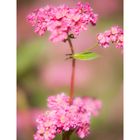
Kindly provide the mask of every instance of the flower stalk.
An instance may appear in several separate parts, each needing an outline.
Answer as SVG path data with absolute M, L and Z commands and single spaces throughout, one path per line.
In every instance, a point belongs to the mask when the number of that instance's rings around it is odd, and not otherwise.
M 76 61 L 73 57 L 72 60 L 72 71 L 71 75 L 70 88 L 70 99 L 69 102 L 71 106 L 73 99 L 74 95 L 74 91 L 75 77 L 75 69 Z M 74 49 L 70 38 L 68 35 L 68 41 L 71 51 L 71 55 L 74 55 Z
M 66 132 L 63 132 L 62 135 L 62 140 L 70 140 L 70 137 L 73 131 L 74 130 L 70 130 Z

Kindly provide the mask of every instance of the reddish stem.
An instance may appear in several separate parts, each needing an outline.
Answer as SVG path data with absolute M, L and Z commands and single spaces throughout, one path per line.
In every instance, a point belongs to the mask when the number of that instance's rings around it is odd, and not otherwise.
M 62 133 L 62 140 L 70 140 L 70 136 L 68 136 L 64 133 L 63 135 Z
M 69 130 L 69 131 L 62 132 L 62 140 L 70 140 L 70 137 L 73 132 L 73 130 Z
M 70 103 L 71 105 L 73 100 L 74 94 L 74 85 L 75 81 L 74 83 L 75 79 L 75 66 L 76 60 L 72 58 L 72 71 L 71 76 L 70 89 Z M 72 43 L 69 37 L 68 36 L 68 40 L 71 51 L 72 55 L 74 54 L 74 51 Z
M 74 94 L 74 90 L 75 76 L 75 59 L 72 59 L 72 69 L 71 78 L 70 91 L 70 103 L 71 105 L 73 100 Z

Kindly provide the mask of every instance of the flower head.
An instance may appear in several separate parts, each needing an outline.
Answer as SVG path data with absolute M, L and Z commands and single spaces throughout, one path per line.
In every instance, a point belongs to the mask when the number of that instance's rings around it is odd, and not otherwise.
M 112 27 L 108 30 L 103 33 L 99 33 L 97 37 L 98 42 L 99 46 L 106 48 L 109 47 L 110 43 L 111 42 L 115 44 L 116 44 L 116 48 L 123 48 L 123 31 L 120 27 L 116 26 L 114 26 Z
M 90 121 L 91 115 L 96 116 L 101 108 L 101 101 L 95 99 L 83 98 L 78 97 L 73 100 L 73 104 L 71 106 L 69 103 L 69 97 L 63 93 L 55 96 L 50 96 L 48 99 L 48 109 L 45 114 L 43 114 L 37 118 L 37 123 L 38 123 L 36 135 L 35 133 L 34 138 L 36 140 L 53 140 L 57 134 L 61 133 L 63 131 L 75 131 L 80 138 L 83 138 L 89 134 L 90 126 Z
M 30 24 L 35 28 L 35 32 L 40 35 L 44 35 L 47 30 L 50 32 L 51 32 L 50 39 L 51 41 L 55 42 L 59 41 L 63 41 L 68 38 L 68 34 L 72 34 L 75 36 L 79 35 L 80 32 L 84 30 L 87 30 L 87 26 L 90 22 L 93 25 L 95 25 L 97 21 L 97 14 L 95 14 L 94 15 L 93 10 L 88 3 L 84 4 L 81 3 L 81 2 L 77 3 L 77 4 L 75 8 L 72 8 L 65 5 L 60 6 L 56 7 L 48 6 L 41 8 L 38 9 L 33 12 L 27 16 L 27 19 Z

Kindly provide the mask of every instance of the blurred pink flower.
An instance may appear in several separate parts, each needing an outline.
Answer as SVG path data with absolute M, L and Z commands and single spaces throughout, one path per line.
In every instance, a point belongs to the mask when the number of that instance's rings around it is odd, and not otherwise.
M 54 42 L 63 41 L 68 38 L 68 34 L 72 34 L 75 36 L 79 35 L 80 32 L 84 30 L 87 30 L 87 26 L 90 22 L 93 25 L 95 25 L 97 21 L 97 14 L 95 14 L 94 15 L 93 10 L 88 3 L 84 4 L 83 4 L 80 2 L 78 2 L 75 8 L 71 8 L 65 5 L 59 6 L 57 7 L 47 6 L 43 8 L 40 8 L 36 10 L 27 16 L 27 19 L 32 26 L 35 27 L 35 32 L 39 34 L 40 35 L 44 35 L 46 31 L 47 30 L 51 32 L 50 40 Z
M 74 132 L 75 131 L 80 138 L 83 138 L 89 134 L 90 126 L 90 121 L 91 115 L 95 116 L 93 112 L 99 112 L 101 108 L 101 101 L 95 99 L 91 99 L 87 97 L 86 98 L 82 98 L 78 97 L 73 100 L 73 104 L 71 106 L 69 103 L 69 96 L 67 96 L 63 93 L 62 93 L 55 96 L 52 96 L 48 97 L 48 109 L 45 114 L 40 115 L 37 119 L 37 131 L 33 138 L 36 140 L 53 140 L 57 134 L 61 133 L 62 132 L 70 131 Z
M 115 14 L 113 13 L 116 13 L 123 9 L 123 8 L 122 4 L 123 0 L 92 0 L 93 2 L 93 4 L 96 10 L 100 16 L 101 17 L 110 16 Z
M 53 63 L 43 68 L 42 69 L 40 73 L 41 74 L 40 77 L 41 75 L 41 80 L 45 86 L 53 87 L 57 87 L 68 86 L 70 84 L 71 72 L 71 65 L 68 63 L 59 64 L 57 63 Z M 86 84 L 90 78 L 90 71 L 91 71 L 89 67 L 86 64 L 84 65 L 80 63 L 77 63 L 76 68 L 75 81 L 75 85 L 80 87 L 81 86 L 86 85 Z M 93 71 L 92 69 L 92 73 L 94 73 Z M 84 66 L 86 65 L 87 67 Z
M 99 33 L 97 37 L 98 42 L 99 46 L 104 47 L 102 48 L 106 48 L 109 47 L 110 43 L 111 42 L 116 45 L 116 48 L 123 48 L 123 29 L 118 26 L 114 26 L 112 27 L 108 30 L 103 33 Z
M 18 130 L 22 131 L 23 130 L 27 128 L 31 128 L 31 127 L 35 126 L 35 122 L 36 118 L 39 114 L 43 112 L 43 110 L 35 109 L 31 109 L 33 110 L 29 110 L 17 111 L 17 126 Z

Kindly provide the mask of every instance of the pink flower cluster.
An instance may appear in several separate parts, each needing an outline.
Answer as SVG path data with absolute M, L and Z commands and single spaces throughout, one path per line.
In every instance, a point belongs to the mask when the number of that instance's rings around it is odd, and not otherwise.
M 90 121 L 91 115 L 96 116 L 98 115 L 99 111 L 101 108 L 102 104 L 100 100 L 87 98 L 82 98 L 78 97 L 73 100 L 73 104 L 71 105 L 69 105 L 69 97 L 63 93 L 55 96 L 50 96 L 48 99 L 48 109 L 45 114 L 42 115 L 38 117 L 37 122 L 38 123 L 37 130 L 36 134 L 34 136 L 34 140 L 53 140 L 57 134 L 59 134 L 66 131 L 75 131 L 80 138 L 83 138 L 89 134 L 90 125 Z
M 122 28 L 121 28 L 117 26 L 114 26 L 112 27 L 108 30 L 103 33 L 99 33 L 97 37 L 98 42 L 99 46 L 106 48 L 109 47 L 110 43 L 111 42 L 115 44 L 116 46 L 116 48 L 123 48 L 123 32 Z
M 80 31 L 87 30 L 87 26 L 90 22 L 93 25 L 95 25 L 97 20 L 97 14 L 95 14 L 94 15 L 93 10 L 88 3 L 84 4 L 78 2 L 75 8 L 71 8 L 65 5 L 56 7 L 48 6 L 36 10 L 27 16 L 27 19 L 31 25 L 35 27 L 35 32 L 41 35 L 45 34 L 46 30 L 50 31 L 51 33 L 50 40 L 54 42 L 60 41 L 64 41 L 68 36 L 68 34 L 73 34 L 75 38 L 75 36 L 79 35 Z

